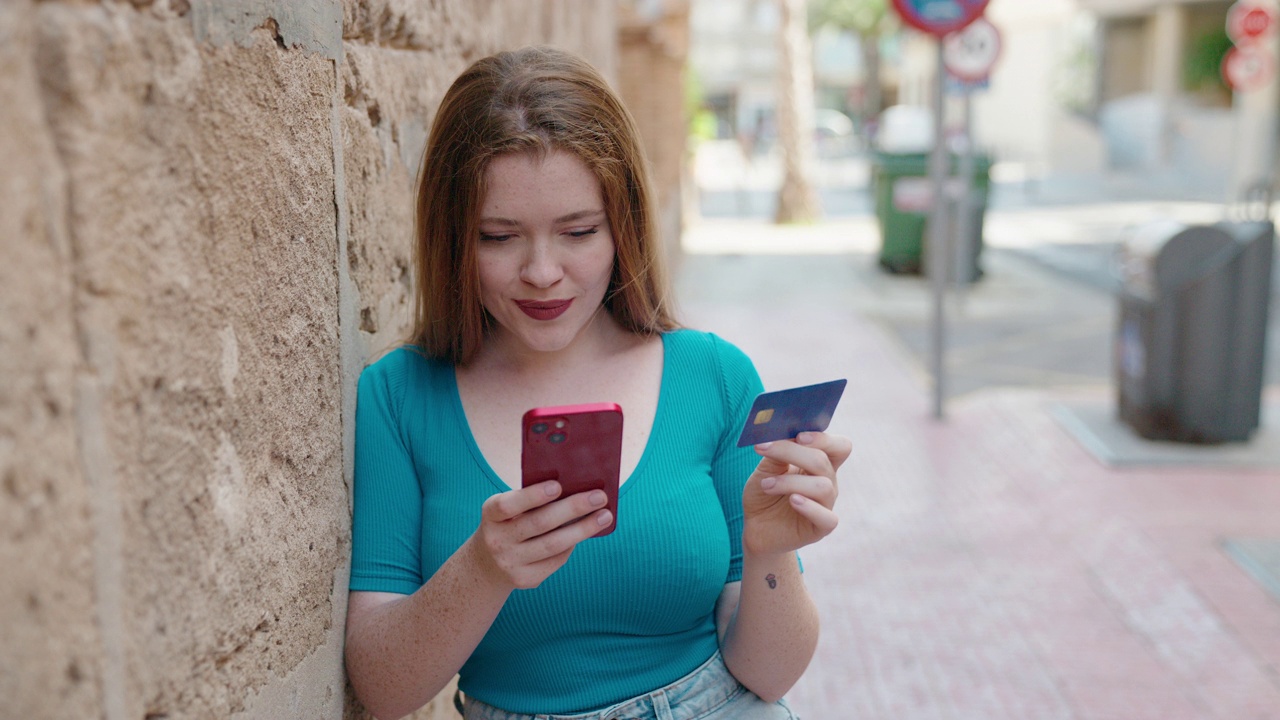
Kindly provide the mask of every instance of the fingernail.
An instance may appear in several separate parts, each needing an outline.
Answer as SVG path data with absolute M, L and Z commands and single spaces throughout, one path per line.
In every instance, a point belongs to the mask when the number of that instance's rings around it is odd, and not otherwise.
M 790 501 L 795 505 L 803 505 L 808 499 L 804 496 L 796 494 L 790 495 Z
M 544 491 L 547 496 L 556 496 L 560 491 L 560 487 L 558 483 L 554 482 L 548 482 L 544 487 Z
M 597 490 L 592 492 L 589 497 L 589 502 L 595 506 L 603 506 L 607 501 L 607 495 L 602 491 Z
M 761 443 L 755 446 L 756 450 L 761 451 L 767 450 L 772 446 L 773 442 L 767 442 Z
M 605 526 L 609 524 L 612 520 L 612 515 L 607 511 L 601 511 L 597 516 L 596 520 L 598 525 Z
M 802 432 L 797 436 L 796 441 L 800 444 L 809 444 L 813 442 L 816 438 L 814 434 L 810 432 Z
M 761 487 L 765 490 L 771 489 L 776 486 L 778 480 L 774 477 L 766 477 L 761 482 Z

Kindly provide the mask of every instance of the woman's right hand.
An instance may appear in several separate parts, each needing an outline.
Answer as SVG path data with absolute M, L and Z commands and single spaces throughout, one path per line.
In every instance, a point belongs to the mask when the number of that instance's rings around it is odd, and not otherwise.
M 536 587 L 564 564 L 578 543 L 597 534 L 611 523 L 612 515 L 604 506 L 608 499 L 603 491 L 595 490 L 560 498 L 562 488 L 557 481 L 547 481 L 527 487 L 497 494 L 487 499 L 482 506 L 480 526 L 469 541 L 483 572 L 495 581 L 512 589 L 527 589 Z

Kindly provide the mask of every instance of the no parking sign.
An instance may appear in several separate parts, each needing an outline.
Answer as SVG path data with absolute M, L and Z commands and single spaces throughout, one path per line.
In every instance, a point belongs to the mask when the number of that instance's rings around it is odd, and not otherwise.
M 894 5 L 904 22 L 923 32 L 940 37 L 956 30 L 963 28 L 983 14 L 990 0 L 893 0 Z

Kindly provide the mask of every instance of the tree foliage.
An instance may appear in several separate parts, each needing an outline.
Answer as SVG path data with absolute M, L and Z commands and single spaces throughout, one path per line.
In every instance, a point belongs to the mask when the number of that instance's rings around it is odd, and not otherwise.
M 1185 55 L 1183 71 L 1183 83 L 1186 88 L 1192 90 L 1208 89 L 1222 91 L 1227 91 L 1227 86 L 1221 72 L 1222 61 L 1234 45 L 1224 29 L 1215 27 L 1193 38 L 1189 44 Z
M 866 74 L 862 97 L 855 112 L 859 119 L 864 122 L 878 115 L 882 109 L 885 95 L 881 77 L 881 39 L 898 32 L 899 24 L 897 14 L 890 7 L 890 0 L 809 0 L 809 25 L 811 33 L 820 28 L 829 27 L 841 32 L 852 33 L 857 37 Z
M 897 30 L 897 17 L 890 9 L 890 0 L 810 0 L 809 7 L 810 26 L 814 29 L 827 26 L 840 30 L 852 32 L 865 39 L 881 37 Z

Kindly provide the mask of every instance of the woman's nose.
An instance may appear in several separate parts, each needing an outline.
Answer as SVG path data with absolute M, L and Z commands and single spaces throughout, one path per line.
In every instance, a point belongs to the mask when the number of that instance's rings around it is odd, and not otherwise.
M 521 280 L 536 287 L 549 287 L 555 284 L 563 275 L 563 270 L 559 261 L 549 243 L 534 241 L 530 245 L 521 269 Z

